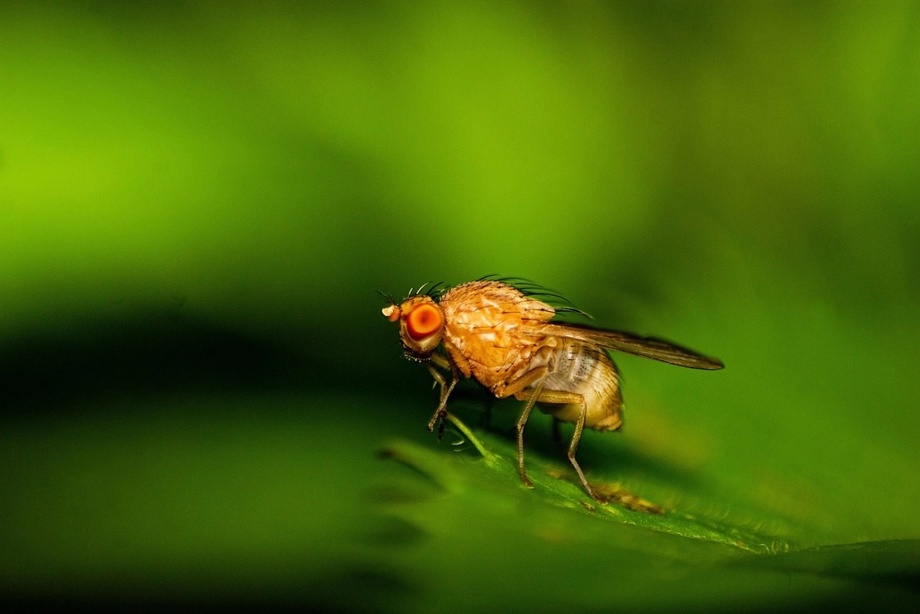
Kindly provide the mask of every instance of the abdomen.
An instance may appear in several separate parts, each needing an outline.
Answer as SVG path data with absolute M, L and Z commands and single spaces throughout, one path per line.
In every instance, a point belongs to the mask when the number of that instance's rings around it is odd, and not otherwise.
M 548 364 L 550 371 L 543 384 L 543 390 L 557 390 L 577 393 L 584 397 L 587 407 L 585 427 L 605 431 L 618 429 L 622 424 L 622 398 L 620 392 L 619 378 L 616 367 L 605 351 L 570 339 L 563 339 L 560 347 L 554 350 Z M 557 405 L 541 404 L 541 410 L 552 415 L 561 420 L 576 423 L 583 408 L 576 404 Z

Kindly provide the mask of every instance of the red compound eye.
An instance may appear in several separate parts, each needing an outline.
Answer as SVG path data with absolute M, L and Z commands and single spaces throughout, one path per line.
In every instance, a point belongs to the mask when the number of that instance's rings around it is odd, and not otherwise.
M 439 331 L 442 325 L 443 319 L 440 310 L 434 304 L 422 304 L 411 311 L 406 318 L 406 324 L 407 330 L 411 338 L 417 341 L 424 339 Z

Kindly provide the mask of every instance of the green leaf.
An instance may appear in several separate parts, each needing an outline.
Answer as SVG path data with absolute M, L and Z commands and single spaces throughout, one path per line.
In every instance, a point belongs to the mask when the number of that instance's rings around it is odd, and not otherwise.
M 655 503 L 646 501 L 617 482 L 591 482 L 594 489 L 612 499 L 605 505 L 591 499 L 584 491 L 570 467 L 535 454 L 525 456 L 529 475 L 535 486 L 532 493 L 526 493 L 535 503 L 552 505 L 585 515 L 693 539 L 698 539 L 729 545 L 752 552 L 773 552 L 787 550 L 789 545 L 781 534 L 754 530 L 749 523 L 732 524 L 728 518 L 712 518 L 678 509 L 665 510 Z M 449 416 L 454 426 L 464 435 L 482 456 L 477 460 L 464 455 L 454 455 L 446 460 L 443 454 L 403 441 L 393 442 L 383 449 L 384 456 L 393 458 L 425 475 L 441 489 L 450 492 L 479 492 L 484 497 L 518 497 L 522 489 L 527 490 L 519 478 L 515 450 L 507 441 L 488 432 L 472 433 L 456 416 Z M 760 528 L 782 524 L 780 519 L 762 520 Z

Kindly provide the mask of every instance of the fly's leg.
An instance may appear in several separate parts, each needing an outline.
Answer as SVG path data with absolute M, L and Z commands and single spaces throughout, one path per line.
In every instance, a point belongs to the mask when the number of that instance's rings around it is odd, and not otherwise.
M 582 402 L 581 406 L 582 408 L 578 420 L 575 425 L 574 433 L 568 450 L 567 457 L 569 461 L 575 470 L 585 490 L 592 498 L 601 503 L 607 502 L 595 493 L 586 478 L 577 460 L 575 455 L 578 448 L 585 424 L 587 411 L 587 404 Z
M 538 387 L 538 391 L 531 395 L 516 425 L 519 475 L 526 486 L 530 488 L 535 486 L 527 474 L 524 461 L 524 443 L 523 434 L 526 423 L 529 418 L 536 401 L 539 392 L 542 388 L 542 381 Z
M 443 374 L 429 364 L 428 367 L 429 371 L 435 380 L 437 385 L 440 385 L 440 399 L 439 404 L 427 426 L 428 431 L 433 431 L 436 423 L 438 425 L 438 439 L 441 440 L 443 436 L 447 414 L 446 408 L 447 400 L 450 394 L 458 381 L 458 377 L 454 376 L 449 384 Z
M 606 503 L 605 499 L 596 494 L 588 482 L 581 467 L 576 458 L 576 454 L 585 425 L 587 414 L 587 404 L 582 394 L 572 392 L 556 390 L 543 390 L 531 398 L 531 402 L 540 402 L 549 404 L 568 405 L 579 405 L 581 409 L 578 419 L 575 424 L 575 430 L 569 445 L 566 457 L 578 475 L 580 481 L 588 495 L 600 503 Z M 523 400 L 523 393 L 518 393 L 516 397 Z
M 562 405 L 579 405 L 581 409 L 567 453 L 567 458 L 577 474 L 586 492 L 595 500 L 602 503 L 607 502 L 596 494 L 588 482 L 576 458 L 576 454 L 585 425 L 587 414 L 587 403 L 583 395 L 563 390 L 543 390 L 543 380 L 550 371 L 546 366 L 533 369 L 515 380 L 496 387 L 492 391 L 497 398 L 505 398 L 513 395 L 520 400 L 526 400 L 527 403 L 516 425 L 518 454 L 518 467 L 520 476 L 525 485 L 532 488 L 534 484 L 525 471 L 523 433 L 534 406 L 537 402 Z M 441 356 L 436 364 L 450 368 L 453 377 L 450 382 L 430 364 L 428 368 L 437 383 L 441 385 L 441 401 L 428 426 L 428 430 L 432 431 L 436 422 L 447 417 L 446 407 L 447 399 L 459 380 L 459 376 L 453 365 Z
M 526 471 L 524 459 L 524 447 L 523 434 L 526 423 L 543 388 L 543 380 L 549 371 L 547 367 L 540 367 L 527 372 L 517 379 L 510 382 L 493 390 L 496 397 L 503 398 L 513 395 L 521 399 L 523 390 L 536 383 L 536 390 L 532 393 L 527 395 L 527 403 L 516 424 L 518 456 L 518 467 L 520 476 L 525 485 L 530 488 L 534 486 Z
M 453 377 L 449 384 L 444 375 L 439 371 L 430 362 L 427 366 L 437 385 L 440 385 L 440 400 L 437 408 L 427 426 L 428 431 L 433 431 L 436 424 L 438 424 L 438 431 L 437 436 L 440 441 L 443 437 L 445 426 L 445 419 L 448 414 L 446 408 L 448 398 L 454 388 L 459 380 L 459 376 L 447 360 L 439 356 L 433 356 L 431 361 L 439 366 L 449 368 Z

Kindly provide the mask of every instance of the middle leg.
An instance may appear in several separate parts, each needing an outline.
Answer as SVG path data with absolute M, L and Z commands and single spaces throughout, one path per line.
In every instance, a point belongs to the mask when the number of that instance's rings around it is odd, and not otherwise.
M 583 395 L 574 392 L 555 390 L 541 390 L 530 396 L 527 407 L 521 419 L 526 419 L 532 408 L 533 404 L 537 402 L 556 405 L 576 405 L 580 407 L 580 411 L 575 423 L 575 429 L 566 454 L 568 460 L 576 472 L 583 487 L 588 494 L 597 501 L 603 503 L 604 499 L 597 495 L 587 480 L 581 467 L 576 458 L 576 454 L 585 425 L 587 414 L 587 403 Z M 523 467 L 522 439 L 519 445 L 519 465 Z M 558 424 L 560 420 L 554 415 L 554 432 L 558 434 Z M 516 394 L 517 398 L 523 400 L 525 391 Z

